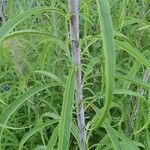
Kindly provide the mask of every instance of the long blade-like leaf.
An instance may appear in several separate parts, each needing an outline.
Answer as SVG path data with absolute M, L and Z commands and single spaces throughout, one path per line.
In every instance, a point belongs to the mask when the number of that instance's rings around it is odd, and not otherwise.
M 108 0 L 97 0 L 98 11 L 100 22 L 101 29 L 102 35 L 103 47 L 105 59 L 105 88 L 106 86 L 105 93 L 105 100 L 103 110 L 101 114 L 101 118 L 99 120 L 98 119 L 96 124 L 93 124 L 92 128 L 97 128 L 102 122 L 105 118 L 109 110 L 113 96 L 114 83 L 115 67 L 115 54 L 114 41 L 114 37 L 112 24 L 112 20 L 111 18 L 109 5 Z
M 45 85 L 43 86 L 34 88 L 27 92 L 11 103 L 4 113 L 3 114 L 0 119 L 0 123 L 5 125 L 10 117 L 21 105 L 35 94 L 42 90 L 47 88 L 51 86 L 57 86 L 55 85 Z
M 53 150 L 55 145 L 57 141 L 59 129 L 59 125 L 58 127 L 57 125 L 53 132 L 47 145 L 46 150 Z
M 116 75 L 117 80 L 118 79 L 125 80 L 134 84 L 145 88 L 149 90 L 150 90 L 150 84 L 143 81 L 137 78 L 127 76 L 121 75 L 117 74 L 119 75 Z
M 113 132 L 113 128 L 109 125 L 109 123 L 107 119 L 105 122 L 104 120 L 104 127 L 105 127 L 108 134 L 112 143 L 114 150 L 121 150 L 121 146 L 117 137 L 114 131 Z M 93 123 L 97 123 L 96 122 L 101 116 L 101 110 L 95 105 L 91 103 L 90 104 L 91 106 L 96 113 L 96 116 L 95 117 L 96 119 L 95 122 L 93 118 Z
M 111 140 L 114 150 L 121 150 L 121 146 L 118 138 L 112 127 L 110 125 L 107 119 L 104 124 L 106 130 Z
M 147 104 L 147 106 L 150 106 L 150 102 L 147 100 L 140 94 L 136 92 L 130 90 L 122 89 L 115 89 L 114 92 L 115 95 L 128 95 L 140 98 L 137 100 L 142 100 L 143 102 Z
M 51 86 L 56 86 L 56 84 L 52 85 L 46 85 L 39 87 L 34 88 L 24 94 L 10 104 L 9 106 L 1 116 L 0 120 L 0 124 L 6 125 L 9 119 L 14 112 L 26 101 L 32 97 L 32 96 L 40 91 L 42 91 L 42 90 L 47 88 Z M 0 140 L 2 135 L 3 131 L 3 130 L 5 126 L 1 128 L 0 133 Z
M 74 98 L 74 71 L 75 73 L 74 69 L 75 68 L 71 69 L 70 74 L 69 74 L 65 88 L 63 100 L 63 102 L 61 116 L 60 122 L 59 125 L 59 137 L 58 150 L 68 150 L 69 148 L 69 143 L 71 127 L 72 117 L 73 104 Z
M 50 72 L 42 70 L 38 70 L 34 72 L 37 73 L 42 74 L 46 76 L 47 76 L 56 81 L 59 83 L 63 82 L 61 80 L 61 79 L 54 74 Z
M 11 32 L 16 26 L 17 25 L 22 21 L 28 17 L 32 15 L 41 13 L 47 11 L 53 11 L 51 10 L 55 11 L 60 14 L 64 16 L 64 14 L 53 8 L 45 7 L 41 7 L 37 8 L 34 8 L 30 10 L 29 10 L 17 15 L 13 18 L 8 20 L 0 29 L 0 42 L 2 42 L 5 37 L 6 35 L 7 37 L 7 33 L 8 35 L 10 31 Z
M 48 126 L 58 122 L 58 120 L 53 120 L 48 122 L 41 124 L 43 125 L 36 126 L 33 128 L 28 132 L 24 135 L 20 143 L 18 150 L 21 150 L 25 142 L 33 135 L 39 131 L 43 129 Z
M 116 41 L 116 46 L 125 51 L 135 58 L 136 59 L 142 64 L 146 66 L 148 70 L 149 69 L 150 71 L 150 61 L 147 60 L 146 57 L 142 56 L 144 55 L 132 47 L 129 43 L 125 42 L 117 41 L 116 39 L 115 43 Z

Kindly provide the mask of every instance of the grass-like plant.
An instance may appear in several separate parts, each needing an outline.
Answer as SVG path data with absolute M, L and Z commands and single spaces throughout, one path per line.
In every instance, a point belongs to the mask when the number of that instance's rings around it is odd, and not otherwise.
M 0 0 L 0 108 L 0 150 L 87 150 L 150 150 L 150 57 L 149 45 L 150 22 L 150 4 L 148 0 L 80 0 L 43 0 L 39 1 L 35 0 Z

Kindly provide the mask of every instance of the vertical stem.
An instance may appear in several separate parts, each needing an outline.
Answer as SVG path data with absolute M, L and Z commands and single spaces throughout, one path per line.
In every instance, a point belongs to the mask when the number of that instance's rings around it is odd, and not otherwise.
M 3 1 L 0 1 L 0 26 L 2 26 L 5 21 L 5 6 Z
M 77 118 L 79 131 L 80 143 L 80 149 L 83 150 L 84 150 L 84 146 L 86 138 L 85 127 L 84 109 L 83 106 L 82 101 L 83 97 L 82 92 L 82 85 L 81 68 L 81 60 L 80 56 L 79 41 L 79 8 L 79 4 L 78 0 L 69 0 L 69 4 L 70 20 L 70 31 L 71 47 L 72 57 L 74 65 L 78 67 L 77 68 L 75 76 L 75 94 L 77 114 Z

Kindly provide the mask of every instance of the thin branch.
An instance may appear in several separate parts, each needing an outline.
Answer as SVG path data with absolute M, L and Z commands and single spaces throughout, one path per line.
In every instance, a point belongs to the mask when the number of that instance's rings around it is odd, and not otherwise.
M 79 41 L 79 11 L 78 9 L 79 5 L 78 0 L 69 0 L 69 4 L 70 18 L 70 31 L 71 47 L 72 57 L 74 65 L 78 67 L 77 68 L 75 78 L 75 84 L 76 86 L 75 91 L 75 95 L 77 111 L 77 116 L 79 132 L 80 140 L 80 149 L 83 150 L 84 150 L 84 145 L 86 140 L 85 125 L 84 110 L 82 102 L 83 97 L 82 92 L 82 85 L 81 68 L 81 60 L 80 56 Z

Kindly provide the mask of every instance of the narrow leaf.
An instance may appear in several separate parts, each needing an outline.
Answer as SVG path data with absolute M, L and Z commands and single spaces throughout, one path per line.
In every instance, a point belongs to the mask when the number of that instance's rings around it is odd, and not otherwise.
M 116 134 L 110 125 L 107 119 L 104 123 L 105 128 L 111 140 L 114 150 L 121 150 L 121 146 L 117 136 L 116 135 Z
M 115 55 L 114 40 L 114 36 L 112 22 L 108 0 L 96 0 L 97 2 L 99 18 L 99 20 L 101 28 L 103 45 L 103 48 L 105 60 L 105 88 L 106 86 L 105 93 L 105 100 L 103 110 L 101 116 L 102 117 L 98 120 L 97 120 L 96 124 L 95 125 L 94 123 L 92 128 L 96 128 L 100 126 L 102 122 L 105 118 L 106 117 L 110 107 L 113 96 L 114 83 L 115 67 Z
M 48 126 L 58 122 L 58 120 L 53 120 L 48 122 L 41 124 L 43 125 L 36 126 L 30 130 L 30 131 L 25 134 L 20 142 L 18 150 L 21 150 L 25 142 L 32 136 L 39 131 L 43 129 Z
M 149 69 L 150 71 L 150 61 L 148 61 L 144 55 L 135 49 L 128 43 L 127 42 L 123 42 L 116 40 L 115 43 L 116 41 L 116 46 L 125 51 L 135 58 L 136 59 L 142 64 L 146 66 L 148 70 Z
M 63 103 L 62 108 L 61 117 L 59 125 L 59 137 L 58 150 L 69 150 L 69 143 L 71 127 L 72 117 L 73 106 L 74 96 L 74 68 L 72 69 L 71 70 L 69 74 L 65 88 L 63 99 Z
M 12 114 L 26 101 L 32 97 L 32 96 L 40 91 L 42 91 L 42 90 L 52 86 L 57 86 L 55 85 L 45 85 L 43 86 L 34 88 L 30 90 L 21 96 L 10 104 L 9 106 L 1 116 L 0 121 L 0 123 L 5 125 Z
M 58 77 L 54 74 L 50 72 L 42 70 L 33 71 L 36 73 L 42 74 L 49 77 L 54 80 L 58 82 L 59 83 L 61 83 L 61 81 L 59 77 Z
M 47 145 L 47 146 L 46 150 L 53 150 L 55 145 L 57 141 L 59 130 L 59 126 L 56 126 L 56 127 L 53 132 Z
M 46 7 L 40 7 L 38 8 L 34 8 L 29 10 L 17 15 L 14 17 L 8 20 L 0 29 L 0 42 L 2 42 L 5 37 L 6 37 L 8 33 L 12 31 L 16 26 L 17 25 L 22 21 L 28 17 L 32 15 L 38 14 L 44 12 L 48 11 L 52 11 L 52 10 L 64 16 L 64 15 L 63 13 L 58 11 L 57 9 Z

